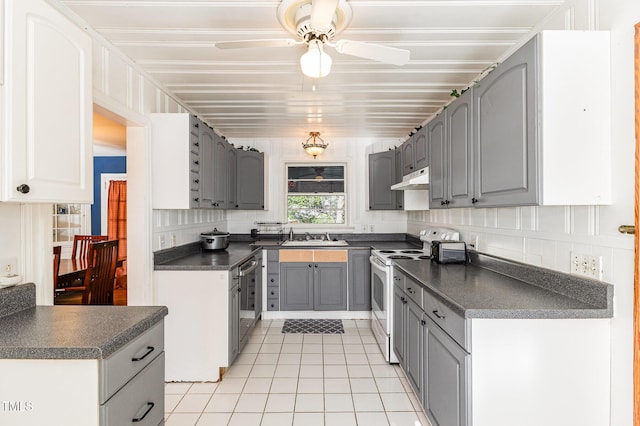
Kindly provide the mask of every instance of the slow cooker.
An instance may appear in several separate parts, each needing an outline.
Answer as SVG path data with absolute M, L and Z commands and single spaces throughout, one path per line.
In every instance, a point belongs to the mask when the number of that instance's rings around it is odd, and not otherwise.
M 227 248 L 229 244 L 229 232 L 218 231 L 216 227 L 214 230 L 210 232 L 200 233 L 201 242 L 201 246 L 203 250 L 223 250 Z

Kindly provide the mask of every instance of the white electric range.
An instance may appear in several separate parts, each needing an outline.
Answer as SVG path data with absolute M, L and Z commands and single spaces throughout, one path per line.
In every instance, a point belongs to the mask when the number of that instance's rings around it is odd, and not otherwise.
M 393 260 L 400 259 L 405 259 L 419 261 L 430 261 L 431 242 L 437 240 L 459 240 L 459 232 L 448 228 L 433 227 L 425 229 L 420 232 L 420 240 L 424 243 L 422 248 L 387 249 L 379 250 L 372 250 L 370 258 L 371 270 L 372 326 L 373 333 L 381 349 L 383 355 L 388 362 L 393 363 L 399 362 L 393 350 L 393 338 L 392 334 L 393 326 Z

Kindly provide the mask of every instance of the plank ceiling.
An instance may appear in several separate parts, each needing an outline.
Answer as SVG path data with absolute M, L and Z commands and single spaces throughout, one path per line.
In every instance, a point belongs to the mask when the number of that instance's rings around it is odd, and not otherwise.
M 407 65 L 399 67 L 341 54 L 330 48 L 325 49 L 333 59 L 333 68 L 328 76 L 315 81 L 316 91 L 312 90 L 313 80 L 302 75 L 298 59 L 306 50 L 304 46 L 223 50 L 216 48 L 212 43 L 222 41 L 293 37 L 280 24 L 276 14 L 279 0 L 60 0 L 186 104 L 200 117 L 229 138 L 254 137 L 303 137 L 311 130 L 321 131 L 324 140 L 339 137 L 406 138 L 408 133 L 428 120 L 450 101 L 450 90 L 464 88 L 486 69 L 530 36 L 530 32 L 558 7 L 563 4 L 563 0 L 348 0 L 353 12 L 351 24 L 333 40 L 345 39 L 375 43 L 411 50 L 411 59 Z

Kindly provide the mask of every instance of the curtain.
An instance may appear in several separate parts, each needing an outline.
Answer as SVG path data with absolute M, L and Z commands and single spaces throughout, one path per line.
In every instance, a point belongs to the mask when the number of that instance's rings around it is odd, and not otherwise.
M 109 240 L 119 239 L 118 254 L 118 258 L 126 258 L 127 254 L 127 199 L 126 201 L 127 187 L 127 181 L 111 181 L 109 186 L 108 199 L 108 209 L 107 232 Z

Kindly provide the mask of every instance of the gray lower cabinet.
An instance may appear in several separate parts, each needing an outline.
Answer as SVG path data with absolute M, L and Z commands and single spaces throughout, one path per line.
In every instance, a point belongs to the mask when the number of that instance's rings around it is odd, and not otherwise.
M 237 150 L 237 199 L 238 209 L 245 210 L 264 210 L 264 153 L 251 151 Z
M 133 423 L 156 426 L 164 420 L 164 372 L 165 368 L 164 345 L 164 323 L 160 322 L 109 357 L 99 362 L 100 388 L 100 402 L 99 413 L 101 426 L 117 426 Z
M 423 328 L 424 356 L 425 365 L 422 377 L 424 388 L 422 402 L 429 419 L 433 426 L 464 426 L 469 423 L 468 398 L 468 391 L 467 387 L 471 355 L 464 350 L 450 337 L 439 328 L 426 314 L 422 319 L 425 324 Z
M 280 290 L 281 302 L 280 309 L 285 311 L 290 310 L 314 310 L 314 291 L 313 287 L 314 273 L 313 262 L 280 262 Z
M 369 155 L 369 210 L 402 210 L 403 191 L 394 191 L 389 188 L 397 181 L 396 168 L 396 154 L 395 149 L 383 152 Z
M 370 255 L 370 249 L 361 250 L 355 249 L 350 249 L 348 255 L 348 296 L 349 298 L 348 311 L 367 311 L 371 310 L 371 280 L 370 263 L 369 259 Z
M 471 356 L 451 335 L 464 342 L 467 334 L 464 319 L 446 307 L 414 280 L 397 269 L 394 272 L 393 314 L 393 349 L 396 354 L 409 382 L 420 400 L 433 426 L 467 426 L 470 414 L 470 366 Z
M 314 281 L 313 286 L 314 290 L 313 307 L 314 310 L 347 310 L 347 263 L 343 262 L 319 262 L 314 264 Z
M 394 285 L 393 298 L 392 302 L 393 308 L 393 325 L 392 329 L 393 337 L 393 349 L 399 361 L 400 365 L 405 366 L 405 339 L 406 335 L 405 330 L 406 329 L 405 322 L 406 315 L 405 314 L 406 306 L 408 302 L 404 292 L 401 287 Z
M 266 264 L 267 271 L 266 276 L 267 281 L 266 284 L 266 298 L 267 302 L 266 309 L 268 311 L 278 311 L 280 308 L 279 302 L 280 288 L 280 275 L 279 252 L 278 250 L 266 250 L 267 263 Z
M 229 365 L 231 365 L 239 353 L 240 349 L 240 317 L 241 295 L 239 281 L 235 280 L 235 284 L 230 287 L 229 294 Z M 232 277 L 232 282 L 234 281 Z

